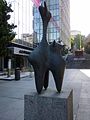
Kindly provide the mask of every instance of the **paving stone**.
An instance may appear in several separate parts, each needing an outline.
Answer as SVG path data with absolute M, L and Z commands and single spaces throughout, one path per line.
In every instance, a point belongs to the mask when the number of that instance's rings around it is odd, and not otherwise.
M 76 120 L 90 120 L 90 111 L 86 111 L 84 110 L 85 111 L 78 112 Z

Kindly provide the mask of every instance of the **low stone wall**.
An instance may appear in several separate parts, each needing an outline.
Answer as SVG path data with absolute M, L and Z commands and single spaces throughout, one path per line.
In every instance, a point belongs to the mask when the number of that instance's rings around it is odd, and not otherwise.
M 67 61 L 67 63 L 66 68 L 71 69 L 69 68 L 76 69 L 90 69 L 90 60 L 70 60 L 72 61 Z

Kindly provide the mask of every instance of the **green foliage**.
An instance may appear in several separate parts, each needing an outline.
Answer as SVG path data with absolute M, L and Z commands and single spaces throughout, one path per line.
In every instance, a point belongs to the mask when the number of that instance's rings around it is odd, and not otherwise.
M 77 49 L 80 49 L 80 47 L 81 35 L 80 34 L 76 35 L 76 37 L 74 39 L 76 46 Z
M 8 5 L 6 1 L 7 0 L 0 0 L 0 56 L 6 56 L 8 53 L 8 49 L 7 48 L 8 44 L 12 41 L 15 36 L 15 32 L 14 34 L 13 30 L 16 26 L 13 24 L 9 24 L 8 21 L 9 20 L 11 16 L 10 15 L 11 12 L 13 12 L 11 8 L 11 4 Z
M 74 44 L 74 38 L 71 37 L 71 50 L 73 48 Z
M 83 48 L 84 44 L 83 45 L 84 38 L 85 37 L 79 34 L 75 36 L 77 37 L 74 38 L 74 44 L 76 44 L 76 48 L 79 49 Z

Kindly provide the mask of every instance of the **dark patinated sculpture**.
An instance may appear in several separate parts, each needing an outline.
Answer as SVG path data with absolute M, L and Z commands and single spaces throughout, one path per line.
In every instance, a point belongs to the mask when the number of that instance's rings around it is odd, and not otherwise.
M 47 31 L 47 27 L 51 17 L 51 14 L 47 9 L 46 3 L 44 1 L 44 8 L 42 5 L 39 7 L 39 11 L 43 22 L 43 35 L 42 40 L 37 48 L 35 48 L 33 52 L 29 55 L 28 60 L 29 58 L 29 61 L 33 67 L 34 69 L 35 77 L 35 81 L 37 92 L 40 94 L 42 90 L 43 86 L 46 90 L 47 89 L 49 80 L 49 69 L 52 72 L 55 82 L 56 87 L 58 92 L 62 91 L 61 90 L 63 79 L 64 72 L 65 68 L 65 62 L 63 58 L 62 57 L 60 51 L 61 53 L 62 46 L 54 41 L 53 42 L 53 43 L 49 45 L 46 38 Z

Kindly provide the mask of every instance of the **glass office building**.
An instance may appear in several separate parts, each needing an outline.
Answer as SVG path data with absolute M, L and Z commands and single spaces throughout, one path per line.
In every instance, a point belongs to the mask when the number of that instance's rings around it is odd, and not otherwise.
M 69 43 L 70 31 L 70 20 L 69 16 L 70 18 L 69 7 L 70 9 L 69 4 L 69 0 L 41 0 L 42 5 L 44 1 L 46 1 L 48 9 L 49 9 L 52 15 L 52 19 L 53 18 L 49 23 L 47 31 L 47 38 L 48 42 L 52 42 L 53 40 L 60 41 L 61 41 L 69 47 L 70 47 Z M 37 7 L 34 6 L 33 9 L 33 30 L 36 34 L 37 38 L 36 36 L 36 41 L 34 41 L 39 43 L 41 41 L 42 37 L 42 21 Z

